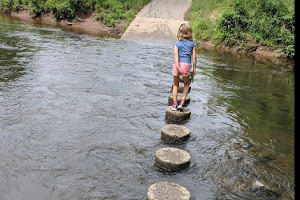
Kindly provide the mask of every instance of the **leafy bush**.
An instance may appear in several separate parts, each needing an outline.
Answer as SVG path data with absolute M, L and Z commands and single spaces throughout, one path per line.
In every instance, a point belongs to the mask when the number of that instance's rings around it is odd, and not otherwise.
M 115 26 L 123 19 L 128 19 L 126 20 L 131 21 L 133 20 L 135 15 L 146 3 L 150 2 L 150 0 L 134 0 L 136 1 L 128 0 L 96 0 L 95 4 L 95 8 L 98 14 L 98 19 L 99 19 L 109 26 Z
M 57 20 L 68 19 L 73 19 L 75 16 L 75 10 L 70 4 L 70 2 L 63 2 L 59 4 L 58 4 L 55 9 L 56 10 L 55 15 Z
M 265 45 L 274 49 L 281 50 L 288 58 L 294 58 L 295 46 L 294 44 L 295 40 L 294 36 L 295 32 L 295 9 L 293 0 L 211 0 L 192 0 L 191 19 L 194 37 L 197 40 L 211 40 L 217 45 L 223 45 L 234 46 L 246 50 L 259 45 Z
M 269 46 L 272 48 L 280 48 L 287 57 L 293 58 L 294 54 L 294 30 L 295 24 L 294 19 L 294 15 L 290 13 L 284 3 L 279 0 L 275 1 L 269 0 L 256 0 L 251 12 L 249 12 L 249 1 L 237 1 L 233 10 L 226 11 L 218 21 L 216 38 L 219 43 L 224 43 L 229 46 L 236 45 L 240 45 L 241 47 L 249 41 L 255 41 L 261 44 Z M 248 39 L 241 37 L 244 33 L 248 33 L 251 36 Z
M 45 4 L 45 0 L 32 0 L 28 2 L 28 6 L 31 13 L 38 15 L 42 14 L 44 12 Z
M 96 4 L 96 8 L 98 15 L 98 19 L 99 19 L 109 26 L 116 26 L 118 23 L 120 19 L 124 19 L 126 15 L 123 4 L 119 1 L 109 0 L 98 0 Z
M 19 11 L 22 6 L 22 1 L 20 0 L 0 0 L 0 10 L 9 11 L 13 11 L 11 10 L 18 11 Z

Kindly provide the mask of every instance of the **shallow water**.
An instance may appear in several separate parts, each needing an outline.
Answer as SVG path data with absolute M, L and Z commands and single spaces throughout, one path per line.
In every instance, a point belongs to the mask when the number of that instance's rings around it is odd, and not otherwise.
M 253 199 L 254 197 L 245 192 L 256 179 L 282 194 L 282 199 L 294 199 L 294 80 L 293 65 L 283 61 L 273 62 L 261 62 L 250 57 L 199 51 L 198 56 L 197 74 L 191 86 L 191 102 L 188 107 L 192 110 L 191 118 L 181 123 L 191 130 L 191 137 L 186 143 L 174 145 L 166 144 L 160 139 L 161 128 L 170 122 L 164 117 L 172 82 L 171 68 L 172 64 L 172 48 L 168 45 L 147 45 L 110 38 L 101 38 L 38 25 L 33 26 L 4 18 L 0 18 L 0 192 L 0 200 L 25 199 L 104 199 L 132 200 L 144 199 L 150 184 L 162 181 L 175 181 L 189 190 L 194 199 Z M 174 173 L 163 173 L 154 166 L 155 151 L 166 146 L 174 146 L 188 151 L 192 158 L 190 168 Z

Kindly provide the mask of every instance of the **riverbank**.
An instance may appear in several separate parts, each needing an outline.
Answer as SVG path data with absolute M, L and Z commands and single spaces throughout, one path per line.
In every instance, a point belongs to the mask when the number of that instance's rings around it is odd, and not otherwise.
M 16 19 L 27 23 L 45 25 L 49 26 L 56 27 L 73 31 L 80 33 L 84 33 L 93 35 L 98 36 L 106 36 L 116 38 L 120 38 L 124 32 L 127 22 L 124 20 L 115 27 L 110 27 L 106 25 L 100 21 L 96 19 L 96 12 L 91 12 L 86 15 L 82 16 L 77 16 L 75 20 L 70 21 L 64 20 L 57 21 L 54 15 L 50 13 L 44 13 L 39 16 L 32 15 L 26 10 L 22 10 L 18 12 L 2 13 L 2 14 L 12 19 Z
M 2 14 L 12 19 L 16 19 L 28 23 L 35 24 L 44 25 L 61 28 L 79 33 L 88 34 L 96 36 L 106 37 L 121 38 L 127 27 L 128 21 L 124 20 L 115 27 L 110 27 L 106 25 L 100 21 L 96 19 L 96 12 L 91 12 L 86 15 L 76 17 L 76 19 L 72 21 L 65 20 L 57 21 L 54 15 L 50 13 L 44 13 L 39 16 L 32 15 L 26 10 L 22 10 L 18 12 L 2 13 Z M 198 48 L 199 49 L 211 51 L 212 50 L 229 53 L 250 55 L 260 59 L 267 60 L 282 59 L 293 63 L 293 60 L 287 59 L 279 52 L 271 49 L 265 46 L 258 46 L 257 48 L 250 51 L 241 50 L 235 47 L 219 46 L 214 45 L 211 41 L 200 41 Z M 185 19 L 190 19 L 187 17 L 189 13 L 185 13 Z
M 237 47 L 219 46 L 214 45 L 211 41 L 207 41 L 201 40 L 200 42 L 199 49 L 211 51 L 215 51 L 234 54 L 244 55 L 248 55 L 257 58 L 255 59 L 270 61 L 278 60 L 283 60 L 289 62 L 293 62 L 293 60 L 289 59 L 282 55 L 279 51 L 270 49 L 266 46 L 259 46 L 254 50 L 248 51 L 242 50 Z

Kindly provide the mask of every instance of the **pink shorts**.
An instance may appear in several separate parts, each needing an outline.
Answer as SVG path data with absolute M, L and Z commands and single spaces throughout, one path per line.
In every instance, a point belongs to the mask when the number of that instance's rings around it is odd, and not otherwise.
M 190 64 L 186 63 L 179 62 L 179 67 L 182 73 L 183 73 L 182 76 L 184 76 L 184 77 L 189 75 L 190 69 L 191 68 Z M 178 76 L 178 71 L 174 62 L 173 67 L 173 74 L 174 76 Z

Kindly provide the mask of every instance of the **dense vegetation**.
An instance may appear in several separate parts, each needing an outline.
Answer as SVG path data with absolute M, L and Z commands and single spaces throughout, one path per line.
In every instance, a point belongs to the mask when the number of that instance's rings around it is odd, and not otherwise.
M 204 40 L 210 40 L 219 45 L 234 46 L 242 50 L 251 51 L 260 46 L 266 46 L 272 49 L 281 50 L 285 57 L 294 58 L 295 52 L 295 15 L 294 0 L 209 0 L 192 0 L 191 20 L 195 37 L 196 38 Z
M 40 14 L 50 12 L 54 14 L 57 20 L 67 19 L 71 20 L 76 19 L 76 16 L 83 15 L 91 11 L 96 11 L 99 20 L 103 21 L 106 25 L 111 26 L 116 26 L 120 20 L 124 19 L 129 22 L 134 18 L 137 12 L 147 4 L 150 0 L 92 0 L 0 0 L 0 10 L 5 11 L 17 11 L 21 9 L 28 9 L 33 15 L 39 16 Z
M 192 7 L 190 17 L 194 33 L 195 40 L 209 40 L 218 45 L 225 45 L 248 51 L 253 51 L 260 46 L 266 46 L 272 49 L 281 50 L 284 55 L 289 58 L 294 58 L 295 54 L 295 9 L 293 0 L 197 0 L 192 0 Z M 57 20 L 67 19 L 74 20 L 77 16 L 86 14 L 91 11 L 96 11 L 99 20 L 103 21 L 107 26 L 116 26 L 124 18 L 128 23 L 132 21 L 137 12 L 151 0 L 0 0 L 0 10 L 5 11 L 17 11 L 21 9 L 27 9 L 38 17 L 40 14 L 50 12 L 54 14 Z

